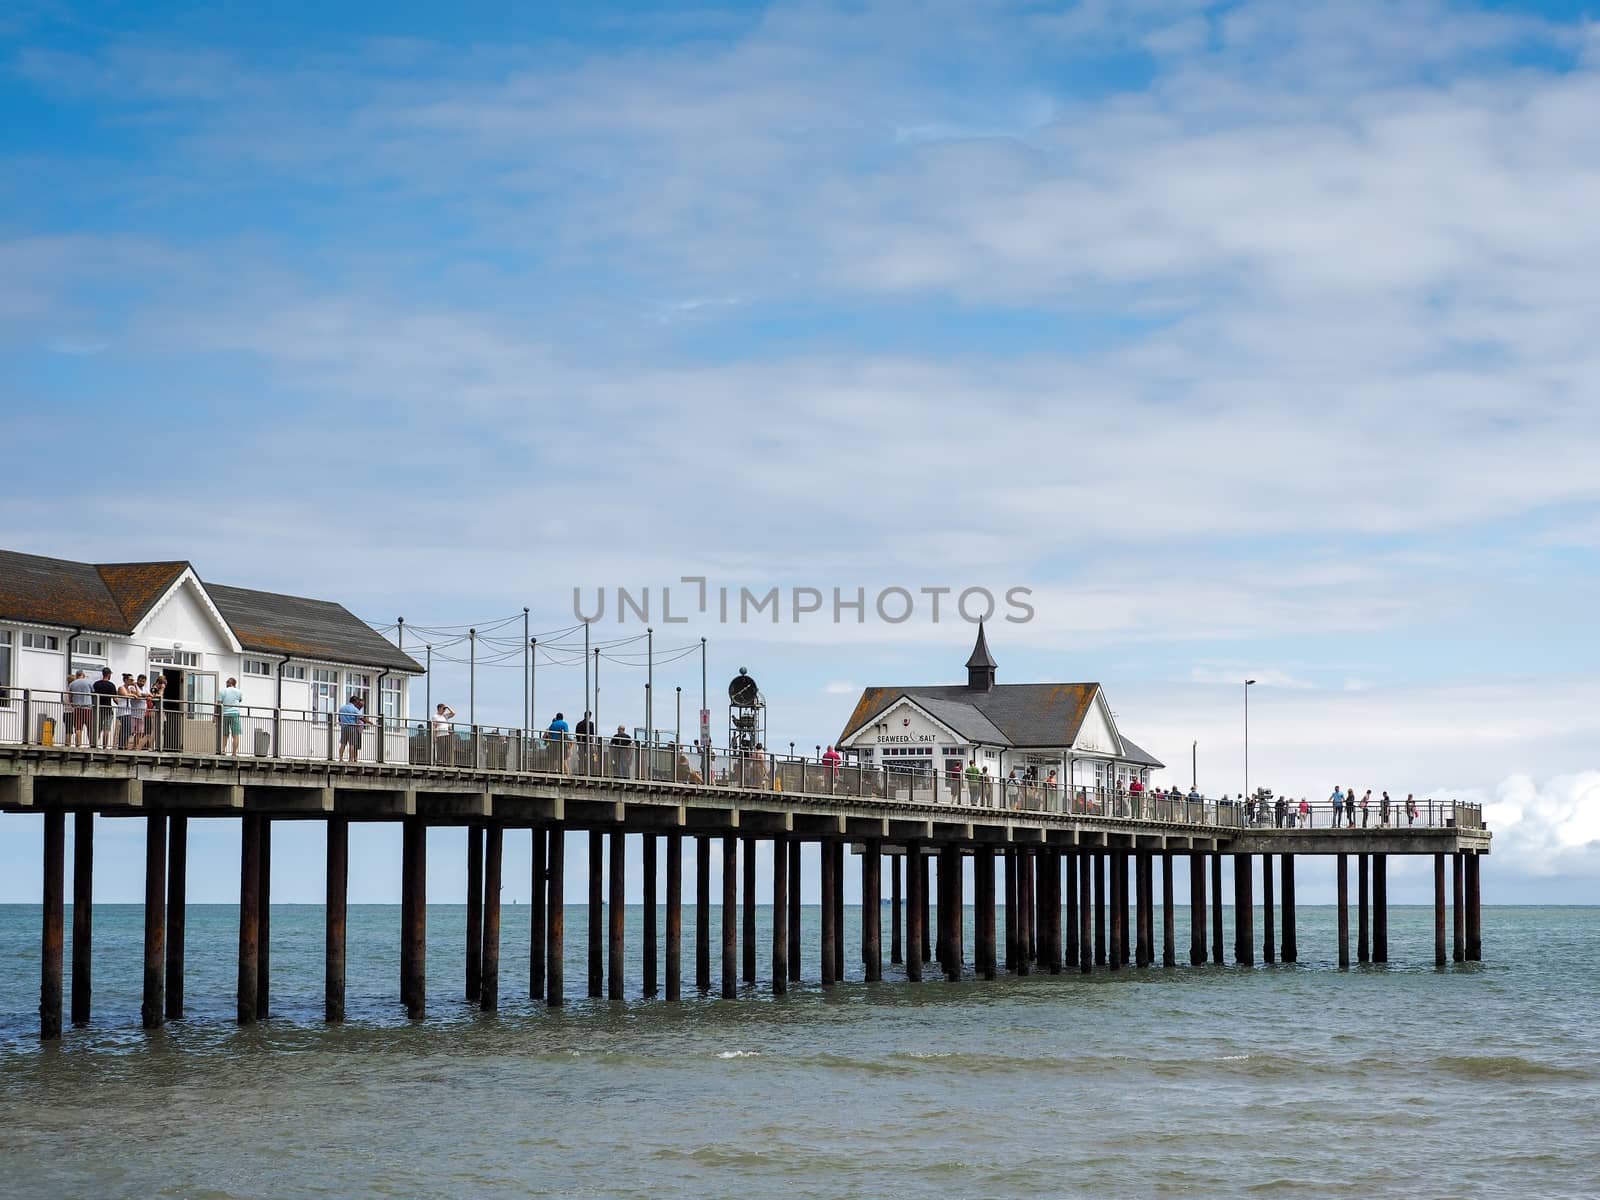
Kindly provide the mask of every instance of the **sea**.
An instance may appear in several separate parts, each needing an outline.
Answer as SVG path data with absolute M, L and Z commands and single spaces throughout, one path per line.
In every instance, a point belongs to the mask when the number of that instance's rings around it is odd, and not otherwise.
M 53 1045 L 37 1042 L 39 906 L 0 906 L 0 1196 L 109 1198 L 466 1197 L 1098 1197 L 1127 1196 L 1574 1197 L 1600 1194 L 1600 908 L 1485 907 L 1483 962 L 1434 968 L 1431 908 L 1390 908 L 1390 964 L 1338 969 L 1332 908 L 1299 907 L 1299 964 L 1151 969 L 911 984 L 891 965 L 881 983 L 861 982 L 857 910 L 847 911 L 847 982 L 826 992 L 816 984 L 819 909 L 806 909 L 802 983 L 780 998 L 759 981 L 730 1001 L 694 993 L 693 906 L 684 906 L 685 1001 L 672 1004 L 640 996 L 641 908 L 627 911 L 628 1000 L 587 999 L 584 906 L 567 906 L 566 1006 L 554 1011 L 528 997 L 528 909 L 503 910 L 500 1012 L 489 1015 L 464 1002 L 464 907 L 428 906 L 428 1017 L 408 1022 L 398 1001 L 399 907 L 350 907 L 347 1021 L 322 1023 L 323 912 L 316 906 L 272 907 L 271 1018 L 245 1029 L 232 1020 L 238 920 L 233 906 L 189 907 L 185 1017 L 152 1034 L 139 1030 L 142 918 L 139 906 L 96 905 L 94 1021 Z M 1179 906 L 1178 959 L 1187 959 L 1186 906 Z M 720 974 L 719 933 L 712 921 L 713 985 Z M 771 954 L 762 940 L 759 975 L 766 980 Z

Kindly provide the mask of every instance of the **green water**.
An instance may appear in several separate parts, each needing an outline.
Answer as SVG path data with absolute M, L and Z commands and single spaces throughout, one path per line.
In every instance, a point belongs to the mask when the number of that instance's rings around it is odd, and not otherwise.
M 273 907 L 272 1019 L 246 1030 L 232 1024 L 237 912 L 229 905 L 189 909 L 186 1019 L 151 1035 L 137 1029 L 142 923 L 138 906 L 96 907 L 95 1021 L 47 1048 L 36 1041 L 38 906 L 0 906 L 0 1193 L 8 1197 L 571 1196 L 703 1197 L 1239 1195 L 1572 1196 L 1600 1194 L 1599 913 L 1594 909 L 1485 908 L 1485 963 L 1433 968 L 1431 909 L 1391 909 L 1391 965 L 1337 970 L 1331 909 L 1301 907 L 1299 966 L 1187 968 L 910 985 L 894 967 L 881 985 L 861 983 L 855 911 L 846 922 L 850 981 L 826 995 L 816 984 L 817 910 L 806 910 L 804 984 L 782 999 L 758 983 L 732 1002 L 693 995 L 693 907 L 685 907 L 685 1003 L 639 998 L 640 909 L 628 911 L 628 1001 L 584 999 L 584 908 L 568 906 L 565 1010 L 551 1011 L 527 999 L 527 908 L 504 910 L 501 1013 L 487 1017 L 462 1002 L 464 909 L 429 906 L 429 1018 L 409 1023 L 398 1005 L 398 907 L 353 907 L 349 917 L 348 1022 L 322 1025 L 322 910 Z M 1179 958 L 1188 945 L 1180 907 Z

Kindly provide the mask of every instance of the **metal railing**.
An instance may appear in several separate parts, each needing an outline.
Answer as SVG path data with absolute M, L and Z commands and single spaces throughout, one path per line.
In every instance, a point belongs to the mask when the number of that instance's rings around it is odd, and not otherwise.
M 30 689 L 0 689 L 0 742 L 115 753 L 211 755 L 490 771 L 563 777 L 657 782 L 812 796 L 861 797 L 907 805 L 1110 818 L 1135 822 L 1245 829 L 1330 828 L 1330 803 L 1311 804 L 1308 823 L 1297 802 L 1213 800 L 1195 794 L 1056 783 L 1052 781 L 849 762 L 836 755 L 815 757 L 636 740 L 630 737 L 385 716 L 350 710 L 308 711 L 165 698 L 91 697 Z M 1387 826 L 1376 803 L 1367 811 L 1368 830 L 1444 827 L 1483 829 L 1480 805 L 1426 799 L 1409 814 L 1403 801 L 1392 803 Z M 1340 808 L 1340 828 L 1362 825 L 1362 812 Z

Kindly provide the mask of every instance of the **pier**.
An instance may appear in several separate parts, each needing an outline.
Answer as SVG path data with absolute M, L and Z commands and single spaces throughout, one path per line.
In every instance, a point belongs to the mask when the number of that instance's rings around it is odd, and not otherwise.
M 722 904 L 718 994 L 730 1000 L 759 978 L 754 851 L 764 839 L 774 854 L 766 983 L 778 994 L 808 979 L 829 988 L 844 978 L 847 955 L 858 954 L 867 982 L 883 979 L 882 894 L 889 874 L 891 962 L 903 957 L 908 983 L 1019 974 L 1195 968 L 1224 961 L 1223 861 L 1233 859 L 1234 963 L 1296 963 L 1295 865 L 1308 855 L 1334 856 L 1338 886 L 1338 963 L 1351 964 L 1349 861 L 1357 868 L 1356 959 L 1388 962 L 1386 870 L 1391 856 L 1433 857 L 1436 965 L 1481 959 L 1480 877 L 1491 839 L 1476 805 L 1428 805 L 1408 827 L 1287 828 L 1247 821 L 1240 806 L 1061 786 L 951 791 L 892 769 L 798 757 L 707 754 L 690 765 L 677 745 L 611 747 L 520 730 L 474 731 L 466 762 L 367 761 L 82 749 L 22 741 L 0 745 L 0 811 L 44 816 L 40 1036 L 61 1037 L 64 1011 L 79 1025 L 92 1015 L 93 815 L 146 821 L 142 1024 L 149 1029 L 183 1016 L 186 840 L 196 821 L 241 820 L 237 1020 L 245 1025 L 270 1015 L 269 861 L 276 822 L 321 821 L 327 825 L 325 1019 L 344 1019 L 349 824 L 396 821 L 402 828 L 402 928 L 397 999 L 413 1019 L 425 1015 L 427 830 L 466 827 L 469 885 L 464 997 L 493 1012 L 499 1003 L 501 861 L 507 837 L 530 837 L 535 885 L 529 953 L 532 997 L 555 1007 L 564 1001 L 564 849 L 568 833 L 588 839 L 588 995 L 623 997 L 624 838 L 643 838 L 646 893 L 643 995 L 673 1003 L 684 995 L 684 857 L 691 855 L 697 920 L 692 987 L 711 994 L 710 904 Z M 800 846 L 819 845 L 822 925 L 817 947 L 800 945 Z M 860 946 L 844 946 L 845 864 L 860 872 L 863 902 Z M 65 826 L 75 821 L 70 998 L 65 987 Z M 1189 951 L 1175 946 L 1174 859 L 1188 858 Z M 975 945 L 963 945 L 964 863 L 973 861 Z M 722 842 L 722 874 L 713 898 L 712 840 Z M 409 741 L 431 759 L 427 729 Z M 655 900 L 658 872 L 665 875 L 664 914 Z M 1260 894 L 1264 921 L 1255 929 L 1253 897 Z M 1155 916 L 1155 875 L 1161 876 L 1161 914 Z

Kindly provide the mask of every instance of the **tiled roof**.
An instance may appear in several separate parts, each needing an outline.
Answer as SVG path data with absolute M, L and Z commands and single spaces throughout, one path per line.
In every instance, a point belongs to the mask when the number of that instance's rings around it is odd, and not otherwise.
M 95 565 L 0 550 L 0 619 L 126 635 L 132 631 L 190 565 L 181 561 Z M 203 588 L 244 648 L 258 652 L 420 673 L 423 667 L 337 603 L 203 583 Z
M 208 583 L 207 592 L 245 649 L 271 654 L 379 667 L 421 674 L 422 666 L 337 603 Z
M 909 697 L 934 712 L 932 705 L 939 704 L 944 715 L 933 714 L 965 735 L 986 726 L 1000 732 L 1006 744 L 1019 747 L 1066 746 L 1075 739 L 1099 685 L 1095 683 L 1070 683 L 1062 684 L 998 684 L 987 691 L 960 685 L 865 689 L 839 740 L 843 741 L 901 697 Z M 961 709 L 969 710 L 970 716 L 962 718 Z M 973 740 L 993 741 L 993 735 Z
M 1125 736 L 1119 735 L 1123 750 L 1122 758 L 1127 761 L 1156 768 L 1162 768 L 1166 765 L 1141 747 L 1134 743 Z
M 189 565 L 183 562 L 95 565 L 0 550 L 0 618 L 124 634 L 129 633 Z

